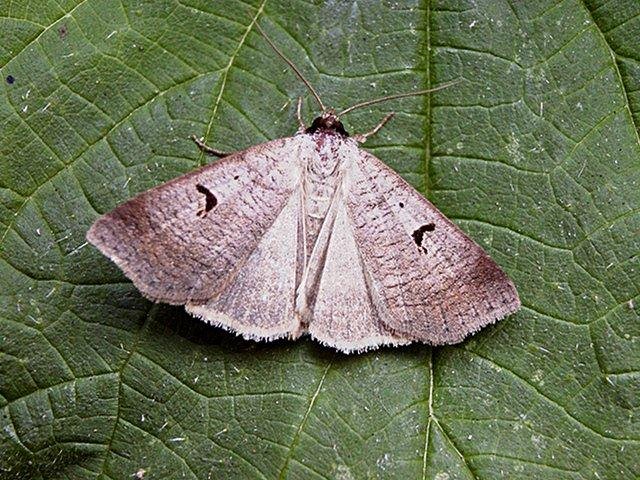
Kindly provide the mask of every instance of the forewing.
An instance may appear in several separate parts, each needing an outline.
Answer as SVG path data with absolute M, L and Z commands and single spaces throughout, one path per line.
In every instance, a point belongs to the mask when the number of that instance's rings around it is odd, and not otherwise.
M 411 338 L 433 344 L 450 344 L 459 342 L 470 333 L 517 310 L 520 302 L 513 283 L 490 257 L 421 195 L 378 159 L 361 150 L 359 155 L 348 170 L 346 202 L 348 212 L 354 227 L 355 239 L 374 290 L 382 300 L 383 320 L 390 329 Z
M 283 337 L 297 338 L 303 331 L 300 321 L 294 310 L 296 285 L 301 274 L 304 252 L 304 237 L 302 211 L 302 191 L 300 187 L 291 197 L 274 222 L 261 238 L 256 247 L 228 284 L 227 288 L 205 303 L 190 302 L 186 306 L 186 311 L 210 323 L 236 332 L 247 338 L 259 340 Z
M 226 289 L 257 247 L 261 239 L 276 220 L 300 182 L 301 157 L 306 155 L 305 144 L 296 137 L 281 139 L 255 146 L 145 192 L 101 217 L 94 223 L 87 235 L 87 239 L 118 265 L 144 295 L 152 300 L 175 304 L 207 301 Z

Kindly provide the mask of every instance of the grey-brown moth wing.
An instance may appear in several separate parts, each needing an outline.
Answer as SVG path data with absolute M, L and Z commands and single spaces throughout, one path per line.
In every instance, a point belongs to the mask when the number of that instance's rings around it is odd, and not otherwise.
M 99 218 L 87 232 L 87 239 L 118 265 L 144 295 L 152 300 L 173 304 L 184 304 L 188 302 L 206 302 L 227 288 L 281 212 L 300 183 L 300 157 L 304 146 L 292 136 L 261 144 L 229 156 L 209 165 L 145 192 Z
M 404 336 L 432 344 L 450 344 L 460 342 L 469 334 L 517 310 L 521 306 L 514 284 L 485 251 L 468 237 L 410 185 L 373 155 L 361 150 L 347 174 L 345 187 L 347 210 L 353 224 L 355 238 L 373 291 L 378 301 L 379 316 L 388 328 Z

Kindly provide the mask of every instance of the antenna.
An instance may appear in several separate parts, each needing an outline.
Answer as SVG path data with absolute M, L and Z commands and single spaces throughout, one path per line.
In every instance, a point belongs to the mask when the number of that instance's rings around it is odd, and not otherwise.
M 325 112 L 326 108 L 319 96 L 315 90 L 310 83 L 302 74 L 292 61 L 287 58 L 267 35 L 259 25 L 258 23 L 255 23 L 255 26 L 271 47 L 291 68 L 306 86 L 310 91 L 318 103 L 323 112 Z
M 339 117 L 348 113 L 356 109 L 375 104 L 395 99 L 422 95 L 437 91 L 451 86 L 461 82 L 462 80 L 458 79 L 458 80 L 451 81 L 430 89 L 387 96 L 371 100 L 356 104 L 338 113 L 337 116 Z

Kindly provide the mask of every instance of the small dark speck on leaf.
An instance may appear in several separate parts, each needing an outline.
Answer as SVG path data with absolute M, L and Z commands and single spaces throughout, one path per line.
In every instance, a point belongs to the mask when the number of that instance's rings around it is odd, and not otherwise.
M 404 204 L 403 202 L 399 202 L 399 206 L 400 208 L 404 208 Z
M 62 25 L 58 30 L 59 38 L 61 39 L 65 39 L 68 33 L 68 29 L 66 25 Z
M 8 75 L 6 78 L 6 82 L 9 84 L 13 84 L 15 82 L 15 78 L 11 75 Z
M 237 175 L 233 177 L 235 179 L 233 180 L 238 180 L 239 178 L 239 176 Z

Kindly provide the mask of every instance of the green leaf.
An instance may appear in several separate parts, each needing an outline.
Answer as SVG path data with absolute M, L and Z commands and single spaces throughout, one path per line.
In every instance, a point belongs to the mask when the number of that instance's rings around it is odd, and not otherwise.
M 223 478 L 628 479 L 640 477 L 640 141 L 640 5 L 636 0 L 535 2 L 480 0 L 311 2 L 266 0 L 243 2 L 68 0 L 37 2 L 14 0 L 0 4 L 0 398 L 0 477 L 4 479 L 134 478 Z M 328 104 L 341 109 L 359 101 L 461 79 L 461 83 L 423 98 L 411 98 L 357 111 L 345 118 L 349 131 L 365 132 L 391 109 L 398 116 L 365 147 L 402 174 L 489 251 L 514 279 L 524 304 L 522 311 L 456 346 L 433 349 L 421 344 L 345 357 L 307 340 L 266 344 L 245 341 L 188 317 L 182 309 L 148 303 L 113 264 L 85 243 L 84 234 L 94 219 L 132 196 L 207 162 L 187 137 L 204 135 L 215 148 L 231 151 L 295 132 L 295 98 L 304 95 L 308 121 L 317 110 L 307 91 L 255 30 L 256 20 L 303 71 Z

